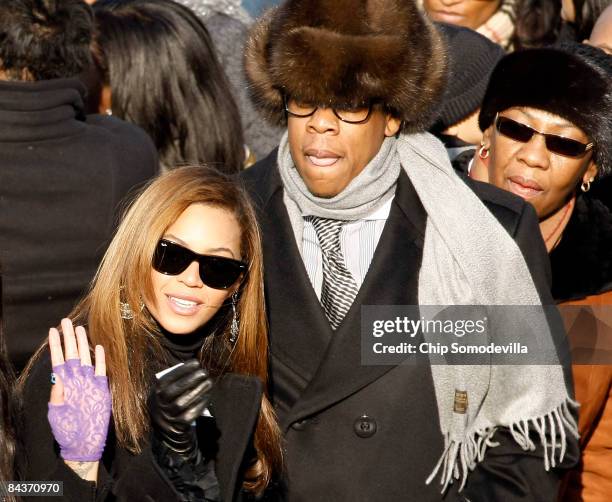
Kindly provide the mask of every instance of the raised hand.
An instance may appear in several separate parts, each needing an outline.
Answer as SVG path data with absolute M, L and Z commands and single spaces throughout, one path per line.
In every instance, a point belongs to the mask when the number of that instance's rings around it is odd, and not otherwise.
M 81 326 L 77 326 L 75 330 L 70 319 L 63 319 L 61 323 L 63 333 L 64 347 L 63 351 L 59 331 L 52 327 L 49 332 L 49 345 L 55 383 L 52 387 L 48 411 L 48 419 L 55 439 L 60 447 L 60 455 L 65 461 L 96 462 L 101 458 L 107 437 L 111 412 L 111 400 L 106 373 L 104 348 L 98 345 L 95 349 L 95 369 L 92 364 L 86 330 Z
M 157 381 L 149 403 L 151 418 L 155 435 L 160 442 L 172 451 L 191 458 L 197 450 L 197 438 L 192 423 L 201 414 L 208 403 L 213 384 L 212 380 L 196 360 L 190 360 L 183 365 L 164 375 Z

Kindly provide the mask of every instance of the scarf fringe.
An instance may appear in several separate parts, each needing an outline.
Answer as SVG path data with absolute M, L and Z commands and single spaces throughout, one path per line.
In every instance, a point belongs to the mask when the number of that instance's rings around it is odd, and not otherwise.
M 568 398 L 554 409 L 543 416 L 523 420 L 509 425 L 509 430 L 516 443 L 525 451 L 535 451 L 536 446 L 530 436 L 530 432 L 536 432 L 544 451 L 544 467 L 546 471 L 562 462 L 566 453 L 567 441 L 566 429 L 577 439 L 579 438 L 578 425 L 570 409 L 578 407 L 578 403 Z M 461 480 L 459 492 L 463 489 L 467 481 L 467 476 L 484 458 L 487 448 L 498 446 L 497 442 L 493 441 L 493 436 L 499 427 L 488 427 L 476 431 L 462 440 L 451 439 L 449 434 L 445 434 L 445 449 L 434 469 L 427 479 L 425 484 L 430 484 L 439 473 L 442 495 L 455 480 Z

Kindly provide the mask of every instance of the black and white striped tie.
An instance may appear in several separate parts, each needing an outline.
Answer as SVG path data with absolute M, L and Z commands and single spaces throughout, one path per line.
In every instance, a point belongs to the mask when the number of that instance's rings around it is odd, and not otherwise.
M 340 232 L 345 221 L 310 216 L 308 218 L 314 226 L 322 252 L 323 262 L 323 281 L 321 293 L 321 303 L 331 326 L 335 330 L 339 326 L 349 310 L 358 292 L 357 284 L 346 267 L 340 245 Z

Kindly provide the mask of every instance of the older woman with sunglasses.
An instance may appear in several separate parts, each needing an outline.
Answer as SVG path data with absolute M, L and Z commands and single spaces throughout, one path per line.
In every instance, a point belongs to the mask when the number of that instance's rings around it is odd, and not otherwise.
M 587 306 L 588 317 L 568 327 L 573 347 L 582 346 L 588 338 L 611 338 L 610 314 L 604 322 L 593 305 L 612 305 L 612 215 L 607 207 L 592 196 L 591 188 L 612 172 L 611 146 L 612 138 L 612 58 L 596 48 L 575 44 L 559 49 L 537 49 L 512 54 L 501 60 L 492 75 L 480 113 L 480 125 L 484 133 L 481 147 L 470 169 L 471 176 L 514 193 L 532 204 L 539 218 L 541 233 L 551 257 L 553 297 L 560 303 L 572 300 Z M 563 500 L 607 501 L 612 488 L 612 365 L 573 365 L 576 398 L 581 404 L 579 423 L 583 453 L 581 465 L 569 478 Z
M 130 207 L 106 253 L 88 294 L 61 324 L 61 331 L 51 327 L 48 344 L 39 349 L 21 378 L 25 403 L 22 430 L 28 479 L 62 481 L 65 500 L 183 500 L 230 501 L 238 499 L 243 489 L 256 495 L 263 492 L 280 465 L 279 431 L 264 389 L 267 377 L 267 342 L 262 283 L 262 264 L 260 238 L 254 214 L 244 192 L 225 175 L 206 169 L 186 167 L 169 172 L 152 183 Z

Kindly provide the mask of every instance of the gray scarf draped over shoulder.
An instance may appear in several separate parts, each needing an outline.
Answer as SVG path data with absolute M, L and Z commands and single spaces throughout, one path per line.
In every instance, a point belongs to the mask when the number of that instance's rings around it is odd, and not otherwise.
M 524 258 L 517 244 L 469 187 L 455 174 L 442 143 L 428 133 L 386 138 L 380 151 L 356 178 L 337 197 L 326 199 L 313 196 L 306 187 L 293 163 L 286 134 L 282 137 L 277 160 L 285 191 L 284 199 L 299 248 L 302 240 L 303 214 L 354 221 L 373 211 L 393 196 L 400 170 L 405 169 L 427 213 L 425 238 L 418 290 L 419 306 L 465 305 L 502 306 L 539 306 L 540 299 Z M 544 468 L 548 470 L 564 459 L 568 433 L 578 438 L 577 424 L 571 410 L 578 405 L 569 397 L 561 364 L 537 365 L 452 365 L 432 364 L 431 368 L 436 396 L 441 431 L 446 446 L 426 483 L 429 483 L 439 474 L 443 492 L 456 478 L 462 490 L 469 473 L 483 459 L 487 449 L 496 446 L 494 435 L 499 426 L 508 428 L 514 440 L 524 451 L 536 448 L 529 433 L 535 433 L 544 449 Z M 555 354 L 553 338 L 543 311 L 536 319 L 531 315 L 515 320 L 513 328 L 537 339 L 540 350 Z M 455 411 L 455 392 L 466 393 L 469 404 L 466 410 Z

